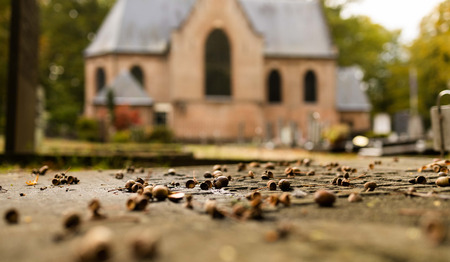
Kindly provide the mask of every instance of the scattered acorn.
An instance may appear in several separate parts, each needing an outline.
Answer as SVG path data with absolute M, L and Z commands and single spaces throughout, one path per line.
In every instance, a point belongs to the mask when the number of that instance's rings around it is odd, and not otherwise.
M 77 213 L 68 213 L 63 219 L 63 227 L 67 230 L 72 231 L 76 231 L 79 227 L 81 223 L 81 218 L 79 214 Z
M 150 232 L 149 233 L 139 234 L 132 239 L 130 245 L 131 243 L 131 247 L 133 255 L 136 259 L 141 260 L 151 260 L 155 258 L 158 254 L 158 240 L 152 238 Z
M 197 183 L 199 182 L 194 179 L 190 179 L 186 181 L 186 188 L 190 188 L 188 189 L 194 188 L 196 184 L 199 184 Z
M 291 197 L 289 193 L 282 193 L 279 197 L 279 202 L 283 204 L 285 207 L 289 207 L 291 203 Z
M 319 190 L 315 192 L 314 197 L 315 202 L 320 206 L 323 207 L 329 207 L 333 206 L 334 202 L 336 201 L 336 197 L 334 193 L 330 191 L 323 189 L 319 189 Z
M 228 186 L 229 180 L 227 177 L 223 176 L 220 176 L 215 179 L 214 180 L 213 184 L 216 189 L 220 189 L 220 188 Z
M 348 202 L 353 203 L 357 202 L 361 202 L 363 200 L 360 194 L 355 192 L 354 192 L 350 194 L 348 198 Z
M 435 182 L 436 185 L 441 187 L 445 187 L 450 186 L 450 178 L 446 176 L 440 176 L 442 177 L 438 177 Z
M 10 224 L 17 224 L 19 221 L 19 214 L 17 210 L 13 208 L 10 209 L 5 212 L 5 213 L 4 217 L 7 223 Z
M 156 185 L 158 186 L 154 186 L 152 192 L 153 197 L 157 199 L 158 201 L 162 201 L 166 199 L 168 197 L 169 191 L 167 187 L 162 185 Z
M 270 188 L 268 189 L 272 191 L 276 190 L 277 186 L 277 183 L 275 181 L 271 180 L 267 182 L 267 187 Z
M 286 179 L 281 179 L 278 183 L 279 188 L 283 191 L 288 191 L 292 188 L 290 186 L 290 182 Z
M 126 204 L 127 208 L 131 211 L 144 211 L 148 203 L 148 199 L 145 197 L 140 195 L 136 195 L 138 196 L 131 197 L 127 200 Z
M 89 230 L 80 242 L 78 253 L 78 261 L 82 262 L 105 261 L 111 259 L 112 245 L 112 231 L 107 228 L 102 226 L 98 226 Z
M 374 191 L 377 186 L 376 182 L 366 182 L 364 185 L 364 189 L 367 191 Z

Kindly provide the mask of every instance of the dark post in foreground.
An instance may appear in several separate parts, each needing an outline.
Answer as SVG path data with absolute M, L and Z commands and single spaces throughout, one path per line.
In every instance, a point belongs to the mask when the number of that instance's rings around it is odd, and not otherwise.
M 9 155 L 34 153 L 35 147 L 35 130 L 36 108 L 36 90 L 38 83 L 38 52 L 39 18 L 38 7 L 35 0 L 11 0 L 11 23 L 10 28 L 8 81 L 7 92 L 7 111 L 5 146 L 5 153 Z

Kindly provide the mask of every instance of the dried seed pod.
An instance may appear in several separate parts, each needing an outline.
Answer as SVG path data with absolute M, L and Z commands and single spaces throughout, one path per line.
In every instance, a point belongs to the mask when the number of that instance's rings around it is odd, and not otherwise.
M 329 207 L 333 206 L 334 202 L 336 201 L 336 197 L 334 193 L 330 191 L 323 189 L 319 189 L 321 190 L 316 191 L 314 195 L 314 199 L 317 204 L 322 207 Z
M 443 177 L 438 177 L 435 182 L 437 186 L 444 187 L 450 186 L 450 178 L 445 176 L 441 176 Z
M 93 199 L 89 202 L 88 207 L 91 211 L 95 213 L 96 211 L 97 213 L 100 208 L 101 207 L 100 202 L 98 199 Z
M 19 214 L 17 210 L 13 208 L 11 208 L 5 212 L 4 218 L 8 224 L 17 224 L 19 220 Z
M 246 170 L 246 164 L 241 162 L 242 163 L 238 163 L 237 168 L 237 170 L 238 172 Z
M 220 176 L 216 178 L 213 183 L 216 189 L 220 189 L 220 188 L 228 186 L 229 181 L 227 177 L 223 176 Z
M 49 168 L 47 165 L 45 165 L 41 167 L 38 172 L 40 176 L 41 175 L 45 175 Z
M 145 183 L 144 179 L 143 179 L 139 177 L 137 177 L 135 181 L 137 183 L 144 184 Z
M 186 188 L 190 188 L 189 189 L 196 187 L 195 186 L 198 182 L 195 180 L 190 179 L 186 181 Z
M 152 194 L 153 186 L 146 186 L 145 188 L 144 186 L 143 192 L 143 196 L 147 197 L 148 199 L 152 199 L 153 195 Z
M 67 179 L 67 183 L 69 184 L 73 184 L 74 182 L 74 177 L 72 176 L 68 176 Z
M 265 170 L 264 172 L 265 176 L 266 174 L 268 178 L 271 179 L 274 177 L 273 172 L 272 172 L 269 170 Z
M 417 176 L 415 179 L 417 184 L 425 184 L 427 183 L 427 179 L 423 176 Z
M 291 197 L 289 193 L 282 193 L 279 197 L 279 202 L 283 204 L 285 207 L 289 207 L 291 203 Z
M 240 218 L 244 217 L 245 213 L 247 210 L 247 209 L 243 204 L 239 203 L 238 203 L 234 205 L 232 209 L 232 215 L 235 217 L 240 219 Z
M 135 193 L 139 191 L 139 190 L 143 190 L 143 185 L 141 183 L 137 182 L 135 182 L 131 188 L 131 191 Z
M 267 187 L 270 188 L 268 189 L 272 191 L 276 190 L 277 184 L 275 181 L 271 180 L 267 182 Z
M 364 189 L 367 191 L 374 191 L 377 186 L 376 182 L 372 182 L 374 181 L 370 182 L 366 182 L 364 185 Z
M 344 186 L 350 186 L 350 180 L 345 178 L 341 181 L 341 185 Z
M 211 217 L 215 219 L 219 219 L 224 218 L 224 213 L 217 208 L 216 203 L 216 202 L 211 200 L 207 200 L 204 205 L 206 213 L 207 213 L 212 216 Z
M 132 191 L 132 187 L 136 182 L 133 180 L 129 180 L 125 183 L 125 187 L 128 191 Z
M 436 246 L 442 244 L 445 240 L 447 236 L 447 227 L 440 215 L 432 212 L 423 215 L 421 219 L 421 224 L 424 235 L 428 238 L 431 243 Z
M 255 176 L 254 172 L 250 170 L 248 173 L 248 177 L 252 178 L 252 180 Z
M 177 203 L 181 201 L 185 196 L 185 193 L 179 192 L 173 192 L 168 195 L 168 199 L 173 202 Z
M 271 170 L 275 169 L 275 164 L 272 162 L 267 162 L 264 166 L 265 169 L 270 169 Z
M 287 179 L 281 179 L 278 184 L 279 188 L 283 191 L 287 191 L 291 190 L 290 183 Z
M 209 183 L 203 182 L 200 184 L 200 188 L 203 190 L 209 190 L 210 188 L 208 184 Z M 209 180 L 208 181 L 211 183 Z
M 81 223 L 81 218 L 79 214 L 77 213 L 70 213 L 66 215 L 65 216 L 63 219 L 63 227 L 67 230 L 72 231 L 76 231 L 79 227 Z
M 135 238 L 131 240 L 131 246 L 132 252 L 135 258 L 139 260 L 150 260 L 155 258 L 158 254 L 158 242 L 157 240 L 150 237 L 149 238 L 149 233 L 145 234 L 138 234 Z
M 254 192 L 247 194 L 246 197 L 248 200 L 253 200 L 257 198 L 261 198 L 262 196 L 260 192 L 258 191 L 254 191 Z
M 355 202 L 361 202 L 362 200 L 362 198 L 359 193 L 354 193 L 356 192 L 352 193 L 351 193 L 348 198 L 348 202 L 354 203 Z
M 272 206 L 277 206 L 279 202 L 279 198 L 278 194 L 271 194 L 267 200 Z
M 204 178 L 211 178 L 214 176 L 209 172 L 205 172 L 204 174 Z
M 155 197 L 158 201 L 162 201 L 166 199 L 169 193 L 169 191 L 167 187 L 162 185 L 156 185 L 158 186 L 154 186 L 152 191 L 153 197 Z
M 58 186 L 60 183 L 60 179 L 54 178 L 53 180 L 52 178 L 52 183 L 54 186 Z
M 260 167 L 260 163 L 258 162 L 251 162 L 250 161 L 249 166 L 253 168 L 257 168 Z
M 83 262 L 105 261 L 111 259 L 112 243 L 112 234 L 111 230 L 105 227 L 100 226 L 90 229 L 80 243 L 78 253 L 78 261 Z

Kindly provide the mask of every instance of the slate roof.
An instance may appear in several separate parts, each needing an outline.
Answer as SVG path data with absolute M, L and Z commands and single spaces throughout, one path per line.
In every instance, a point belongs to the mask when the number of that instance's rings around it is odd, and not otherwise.
M 114 93 L 114 101 L 115 105 L 145 106 L 149 106 L 153 104 L 153 99 L 149 97 L 140 84 L 132 75 L 128 70 L 123 70 L 115 79 L 111 85 L 103 87 L 98 93 L 94 100 L 94 105 L 107 105 L 107 100 L 108 92 L 111 88 Z
M 337 93 L 336 100 L 337 110 L 341 112 L 367 112 L 371 110 L 371 105 L 366 94 L 362 88 L 362 78 L 363 74 L 360 68 L 355 66 L 353 67 L 347 67 L 339 68 L 337 72 Z
M 110 53 L 128 53 L 161 54 L 169 50 L 171 32 L 182 24 L 188 17 L 197 0 L 118 0 L 110 12 L 100 28 L 95 39 L 85 51 L 85 56 L 92 56 Z M 335 57 L 333 46 L 321 5 L 318 0 L 238 0 L 253 29 L 264 38 L 265 56 L 314 57 Z

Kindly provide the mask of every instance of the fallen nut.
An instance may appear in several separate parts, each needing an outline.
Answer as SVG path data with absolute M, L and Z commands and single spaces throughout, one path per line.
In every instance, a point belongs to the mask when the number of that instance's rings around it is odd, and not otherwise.
M 354 203 L 355 202 L 361 202 L 363 200 L 360 194 L 358 193 L 351 193 L 348 198 L 348 202 Z
M 70 231 L 76 231 L 79 227 L 81 223 L 81 218 L 79 214 L 77 213 L 68 213 L 63 219 L 63 227 L 66 229 Z
M 169 191 L 167 187 L 162 185 L 156 185 L 158 186 L 154 186 L 152 192 L 153 197 L 157 199 L 158 201 L 162 201 L 166 199 L 169 193 Z
M 281 179 L 278 184 L 279 188 L 283 191 L 289 191 L 291 189 L 290 184 L 290 182 L 286 179 Z
M 376 182 L 366 182 L 364 185 L 364 189 L 366 189 L 366 191 L 374 191 L 374 190 L 377 186 Z
M 336 197 L 334 193 L 330 191 L 323 189 L 319 189 L 321 190 L 316 191 L 314 195 L 314 199 L 317 204 L 322 207 L 332 207 L 336 199 Z
M 5 212 L 5 216 L 4 217 L 7 223 L 10 224 L 17 224 L 19 220 L 19 214 L 17 210 L 13 208 L 11 208 Z
M 108 228 L 101 226 L 90 229 L 85 236 L 81 241 L 79 246 L 78 255 L 78 261 L 82 262 L 105 261 L 111 259 L 112 245 L 112 231 Z
M 438 177 L 435 182 L 436 185 L 441 187 L 445 187 L 450 186 L 450 178 L 446 176 L 440 176 L 442 177 Z

